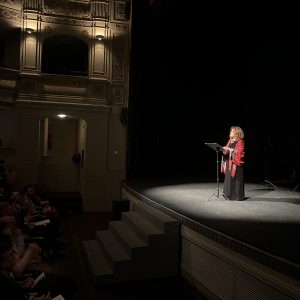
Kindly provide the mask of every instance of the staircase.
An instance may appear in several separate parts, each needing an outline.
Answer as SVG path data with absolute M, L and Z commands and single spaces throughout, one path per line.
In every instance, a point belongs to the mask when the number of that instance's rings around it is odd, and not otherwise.
M 92 278 L 95 284 L 98 285 L 137 280 L 149 278 L 163 278 L 177 275 L 179 266 L 178 262 L 179 254 L 179 221 L 148 205 L 141 202 L 135 202 L 132 206 L 130 212 L 122 212 L 120 221 L 109 221 L 109 229 L 96 232 L 95 240 L 82 241 L 83 254 L 85 258 Z

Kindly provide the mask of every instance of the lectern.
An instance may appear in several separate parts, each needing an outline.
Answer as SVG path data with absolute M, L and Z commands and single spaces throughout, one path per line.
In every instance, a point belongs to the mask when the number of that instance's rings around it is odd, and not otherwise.
M 217 196 L 215 197 L 220 198 L 220 194 L 219 179 L 219 152 L 222 152 L 224 148 L 217 143 L 205 143 L 206 145 L 216 152 L 216 180 L 217 186 L 213 193 L 212 193 L 208 199 L 209 201 L 212 197 L 213 196 Z M 224 194 L 223 196 L 223 192 L 221 192 L 221 196 L 222 196 L 228 200 L 229 200 Z

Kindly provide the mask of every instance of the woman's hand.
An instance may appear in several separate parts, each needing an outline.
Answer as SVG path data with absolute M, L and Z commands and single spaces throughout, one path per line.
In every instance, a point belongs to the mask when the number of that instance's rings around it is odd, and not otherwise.
M 231 148 L 227 146 L 226 146 L 222 148 L 226 151 L 229 151 L 230 153 L 231 155 L 234 150 L 234 148 Z

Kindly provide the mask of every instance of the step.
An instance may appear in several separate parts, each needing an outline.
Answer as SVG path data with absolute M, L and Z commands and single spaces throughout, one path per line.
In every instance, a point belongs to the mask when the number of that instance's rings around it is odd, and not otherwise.
M 131 256 L 126 252 L 122 245 L 116 238 L 112 233 L 110 230 L 104 230 L 100 231 L 96 231 L 96 240 L 99 244 L 99 246 L 105 256 L 110 263 L 111 267 L 115 268 L 117 263 L 124 262 L 131 260 Z
M 101 247 L 96 240 L 90 240 L 82 242 L 83 248 L 83 254 L 89 270 L 89 272 L 94 283 L 94 284 L 99 285 L 110 284 L 114 283 L 130 281 L 142 279 L 156 277 L 157 268 L 153 268 L 153 262 L 149 261 L 146 256 L 142 261 L 132 260 L 128 260 L 121 262 L 116 262 L 114 269 L 111 265 L 111 262 L 107 258 L 107 254 L 101 251 Z
M 179 257 L 179 228 L 180 222 L 162 212 L 155 209 L 148 205 L 141 202 L 137 203 L 132 206 L 134 210 L 127 212 L 122 212 L 122 219 L 117 221 L 109 221 L 109 230 L 96 231 L 96 239 L 83 242 L 85 257 L 92 277 L 94 282 L 99 285 L 153 278 L 165 278 L 171 276 L 178 275 Z
M 146 242 L 139 237 L 125 222 L 121 221 L 113 221 L 109 222 L 109 228 L 112 233 L 116 238 L 122 245 L 123 248 L 130 257 L 135 258 L 138 252 L 141 253 L 148 246 Z
M 150 222 L 138 213 L 134 211 L 129 211 L 131 212 L 123 212 L 122 215 L 122 221 L 123 221 L 133 230 L 134 230 L 139 237 L 148 244 L 150 244 L 150 240 L 157 236 L 161 236 L 165 233 L 164 232 L 152 223 Z
M 132 211 L 134 211 L 140 214 L 144 217 L 150 222 L 166 233 L 176 233 L 176 235 L 179 231 L 179 228 L 180 222 L 174 218 L 149 205 L 144 203 L 140 201 L 134 201 L 132 204 Z
M 110 263 L 107 261 L 106 257 L 102 251 L 101 250 L 96 240 L 90 240 L 86 241 L 82 241 L 82 249 L 83 255 L 87 264 L 89 271 L 90 274 L 94 283 L 97 284 L 97 280 L 101 277 L 104 281 L 104 277 L 106 281 L 111 281 L 111 278 L 114 274 L 113 268 L 112 268 Z
M 98 242 L 95 240 L 87 240 L 82 242 L 83 248 L 85 255 L 89 256 L 92 255 L 99 254 L 103 252 L 99 246 Z

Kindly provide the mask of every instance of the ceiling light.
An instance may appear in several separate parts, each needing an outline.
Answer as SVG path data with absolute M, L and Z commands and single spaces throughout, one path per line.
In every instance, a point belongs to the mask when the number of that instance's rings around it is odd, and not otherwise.
M 66 118 L 67 115 L 65 114 L 58 114 L 57 116 L 62 119 Z

